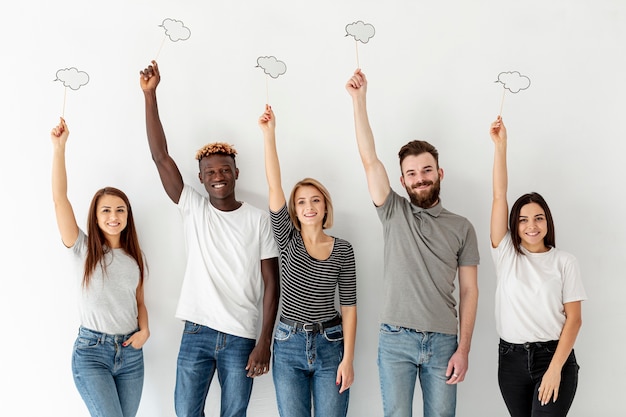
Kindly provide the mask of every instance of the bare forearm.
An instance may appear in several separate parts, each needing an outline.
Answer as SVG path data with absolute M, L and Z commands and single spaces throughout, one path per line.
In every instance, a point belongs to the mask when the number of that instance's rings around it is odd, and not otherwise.
M 358 148 L 361 159 L 364 166 L 370 165 L 374 163 L 378 160 L 375 147 L 375 143 L 367 112 L 366 99 L 365 97 L 358 97 L 353 99 L 355 130 Z
M 344 360 L 353 361 L 354 357 L 356 335 L 357 323 L 357 310 L 356 306 L 341 306 L 342 318 L 342 322 L 344 341 Z
M 459 307 L 459 345 L 458 349 L 465 353 L 469 353 L 471 346 L 471 342 L 475 323 L 478 301 L 478 286 L 469 286 L 461 291 Z
M 157 164 L 160 160 L 168 156 L 168 152 L 166 139 L 163 127 L 159 115 L 155 89 L 150 91 L 144 91 L 145 103 L 146 128 L 149 145 L 152 157 Z
M 550 363 L 550 367 L 558 367 L 560 370 L 569 356 L 574 346 L 577 336 L 582 325 L 582 320 L 580 314 L 572 314 L 567 317 L 562 331 L 559 340 L 555 353 Z
M 139 330 L 146 331 L 150 332 L 149 331 L 149 325 L 148 314 L 147 309 L 144 303 L 141 303 L 138 307 L 138 326 Z
M 355 97 L 353 100 L 356 137 L 359 152 L 366 175 L 370 195 L 375 205 L 379 206 L 383 204 L 391 190 L 391 188 L 386 170 L 376 154 L 375 142 L 367 114 L 365 97 Z
M 508 184 L 507 161 L 507 147 L 506 143 L 499 143 L 495 145 L 494 155 L 493 176 L 493 199 L 506 199 Z
M 53 150 L 52 173 L 52 189 L 53 199 L 55 202 L 67 199 L 67 180 L 65 156 L 65 145 L 56 145 Z
M 263 316 L 262 327 L 260 335 L 260 340 L 262 340 L 268 344 L 271 344 L 272 335 L 275 323 L 278 307 L 278 292 L 277 288 L 266 292 L 263 299 Z
M 269 206 L 272 211 L 278 211 L 285 204 L 285 198 L 282 186 L 280 165 L 276 146 L 275 131 L 264 132 L 264 144 L 265 166 L 266 177 L 269 190 Z
M 264 283 L 263 308 L 263 318 L 260 339 L 269 346 L 270 345 L 278 308 L 279 292 L 279 275 L 278 258 L 269 258 L 261 261 L 261 266 Z

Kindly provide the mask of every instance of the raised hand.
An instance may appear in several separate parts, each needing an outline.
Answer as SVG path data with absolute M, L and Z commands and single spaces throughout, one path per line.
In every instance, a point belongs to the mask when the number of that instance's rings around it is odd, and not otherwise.
M 152 60 L 150 65 L 140 72 L 140 85 L 143 91 L 150 91 L 155 90 L 160 81 L 160 73 L 156 61 Z
M 507 137 L 507 133 L 506 128 L 502 120 L 501 116 L 498 116 L 496 120 L 491 124 L 490 129 L 490 135 L 492 139 L 495 144 L 502 143 L 506 143 Z
M 365 75 L 360 69 L 356 69 L 351 77 L 346 84 L 345 88 L 352 97 L 355 98 L 359 96 L 363 96 L 366 94 L 367 86 L 367 80 Z
M 69 130 L 63 117 L 61 117 L 58 125 L 52 129 L 50 134 L 53 145 L 64 145 L 67 141 L 69 134 Z
M 276 122 L 274 113 L 270 105 L 266 104 L 264 113 L 258 118 L 258 123 L 263 132 L 265 133 L 274 132 Z

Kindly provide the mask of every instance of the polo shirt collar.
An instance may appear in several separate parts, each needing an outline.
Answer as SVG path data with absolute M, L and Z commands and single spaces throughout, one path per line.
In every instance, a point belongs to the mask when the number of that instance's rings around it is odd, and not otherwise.
M 432 217 L 438 217 L 442 211 L 443 207 L 441 202 L 441 198 L 440 197 L 438 202 L 435 206 L 428 208 L 422 208 L 412 203 L 411 204 L 412 211 L 414 215 L 419 215 L 422 213 L 426 213 Z

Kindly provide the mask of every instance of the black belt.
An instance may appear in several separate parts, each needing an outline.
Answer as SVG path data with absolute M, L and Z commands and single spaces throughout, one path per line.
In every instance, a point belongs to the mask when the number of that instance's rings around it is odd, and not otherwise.
M 527 342 L 522 344 L 518 344 L 510 343 L 500 339 L 500 344 L 504 346 L 509 348 L 514 351 L 520 351 L 525 350 L 527 351 L 538 348 L 545 348 L 556 349 L 558 344 L 558 340 L 542 342 Z
M 339 325 L 342 323 L 342 318 L 339 314 L 333 318 L 324 322 L 309 323 L 305 323 L 299 322 L 280 316 L 280 322 L 293 327 L 299 330 L 303 330 L 307 332 L 322 333 L 324 329 Z

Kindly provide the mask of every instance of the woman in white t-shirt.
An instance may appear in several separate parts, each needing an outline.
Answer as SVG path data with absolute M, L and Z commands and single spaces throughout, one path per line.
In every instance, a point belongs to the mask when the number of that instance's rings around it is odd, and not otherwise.
M 524 194 L 513 204 L 509 217 L 506 195 L 508 183 L 506 158 L 507 132 L 500 116 L 491 125 L 490 134 L 495 146 L 493 174 L 493 196 L 490 237 L 497 278 L 496 301 L 496 327 L 500 337 L 499 352 L 498 381 L 503 398 L 512 417 L 549 416 L 566 416 L 572 403 L 577 388 L 578 368 L 573 348 L 581 324 L 581 301 L 586 299 L 577 259 L 570 254 L 556 249 L 554 223 L 548 206 L 542 196 L 536 193 Z
M 63 244 L 72 252 L 81 272 L 77 284 L 80 288 L 79 308 L 80 326 L 72 354 L 72 370 L 76 386 L 92 416 L 123 417 L 132 417 L 136 415 L 141 397 L 144 377 L 144 365 L 142 347 L 149 337 L 148 316 L 144 300 L 144 282 L 145 265 L 139 245 L 130 202 L 124 192 L 112 187 L 101 188 L 94 196 L 89 209 L 86 233 L 78 227 L 72 206 L 67 195 L 67 179 L 65 159 L 65 147 L 70 132 L 62 117 L 60 123 L 50 132 L 53 149 L 52 174 L 52 190 L 57 222 Z

